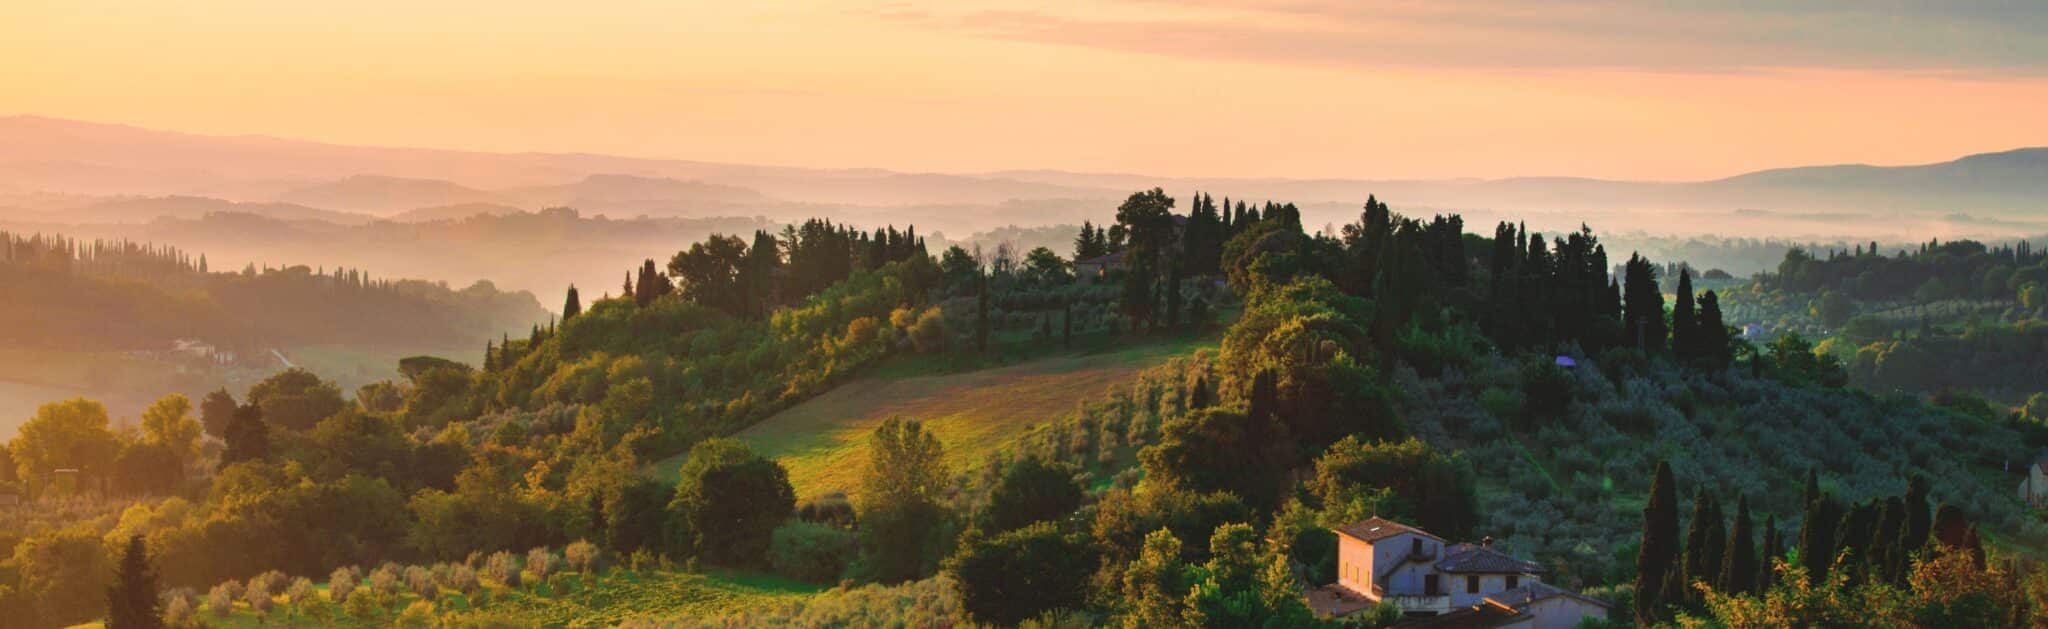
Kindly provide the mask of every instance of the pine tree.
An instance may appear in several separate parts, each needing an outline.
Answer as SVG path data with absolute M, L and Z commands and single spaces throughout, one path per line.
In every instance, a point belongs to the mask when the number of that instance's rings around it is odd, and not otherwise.
M 155 629 L 163 627 L 161 603 L 158 593 L 156 573 L 147 555 L 143 535 L 135 534 L 130 536 L 121 560 L 116 570 L 114 583 L 107 589 L 108 608 L 105 626 L 109 629 Z
M 633 279 L 633 273 L 629 270 L 625 276 L 622 291 L 622 296 L 628 299 L 635 299 L 634 291 L 635 287 Z
M 575 286 L 572 283 L 568 288 L 562 318 L 564 323 L 582 313 L 582 307 L 579 295 Z
M 1648 500 L 1644 508 L 1644 525 L 1636 563 L 1637 570 L 1635 608 L 1634 612 L 1638 625 L 1648 626 L 1671 617 L 1666 607 L 1667 602 L 1661 595 L 1676 568 L 1679 551 L 1678 516 L 1675 481 L 1669 463 L 1660 461 L 1656 469 Z
M 1743 594 L 1755 591 L 1755 580 L 1758 569 L 1749 509 L 1746 496 L 1739 496 L 1734 520 L 1724 547 L 1724 556 L 1719 577 L 1716 584 L 1717 590 L 1724 593 Z

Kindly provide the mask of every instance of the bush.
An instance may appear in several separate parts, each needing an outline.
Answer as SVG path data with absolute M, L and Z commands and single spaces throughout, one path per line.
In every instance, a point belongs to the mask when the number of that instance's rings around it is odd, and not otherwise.
M 241 588 L 239 582 L 230 581 L 216 585 L 210 589 L 207 598 L 208 611 L 217 618 L 226 618 L 232 613 L 234 600 L 238 597 Z
M 521 577 L 518 559 L 508 552 L 499 551 L 490 555 L 486 562 L 485 573 L 493 579 L 498 581 L 508 588 L 520 588 Z
M 329 598 L 338 603 L 346 600 L 356 587 L 360 579 L 357 568 L 350 566 L 345 566 L 334 570 L 329 576 Z
M 589 573 L 596 569 L 600 551 L 595 545 L 583 540 L 579 540 L 570 544 L 566 547 L 563 555 L 568 568 L 580 573 Z
M 857 536 L 850 531 L 826 524 L 799 520 L 784 523 L 773 531 L 768 556 L 771 566 L 776 573 L 807 582 L 826 584 L 836 582 L 859 551 Z
M 434 605 L 426 600 L 419 600 L 408 605 L 399 615 L 396 622 L 397 626 L 412 629 L 427 629 L 437 625 Z

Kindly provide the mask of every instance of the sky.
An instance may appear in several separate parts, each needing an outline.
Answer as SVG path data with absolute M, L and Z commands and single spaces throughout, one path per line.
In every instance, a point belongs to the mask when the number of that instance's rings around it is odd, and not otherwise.
M 642 1 L 9 0 L 0 4 L 0 115 L 31 114 L 211 134 L 255 134 L 341 143 L 502 151 L 586 152 L 759 164 L 959 172 L 1036 169 L 1184 176 L 1423 178 L 1558 175 L 1661 180 L 1714 178 L 1767 167 L 1828 163 L 1918 164 L 2048 141 L 2048 3 L 1874 0 L 1678 2 L 1451 0 L 1194 0 L 872 2 L 859 0 Z

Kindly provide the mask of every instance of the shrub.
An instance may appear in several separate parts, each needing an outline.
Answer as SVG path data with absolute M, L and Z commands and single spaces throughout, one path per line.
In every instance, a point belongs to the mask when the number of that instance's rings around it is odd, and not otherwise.
M 833 583 L 840 577 L 857 553 L 858 543 L 856 535 L 850 531 L 826 524 L 799 520 L 784 523 L 773 531 L 768 555 L 771 567 L 779 574 L 800 580 L 815 583 Z
M 227 618 L 232 612 L 234 600 L 238 598 L 241 590 L 241 584 L 235 581 L 229 581 L 217 585 L 210 589 L 207 598 L 208 611 L 218 618 Z
M 583 540 L 579 540 L 568 545 L 564 552 L 564 559 L 569 569 L 582 573 L 589 573 L 595 569 L 600 551 L 595 545 Z
M 557 564 L 556 556 L 546 547 L 535 547 L 528 552 L 525 568 L 532 572 L 535 579 L 539 581 L 545 581 L 554 571 Z
M 196 618 L 189 599 L 181 596 L 173 599 L 164 607 L 163 618 L 165 625 L 175 627 L 195 624 Z
M 404 579 L 407 588 L 422 599 L 431 599 L 438 591 L 436 580 L 429 569 L 421 566 L 408 566 L 404 572 Z
M 447 579 L 444 583 L 448 588 L 468 595 L 477 591 L 478 581 L 476 571 L 467 565 L 455 565 L 449 570 Z
M 318 597 L 318 593 L 313 583 L 308 578 L 298 577 L 292 581 L 285 591 L 288 601 L 296 607 Z
M 346 600 L 355 589 L 360 579 L 357 568 L 350 566 L 345 566 L 334 570 L 329 577 L 329 598 L 338 603 Z
M 388 563 L 379 567 L 369 575 L 369 587 L 376 594 L 387 597 L 395 595 L 399 592 L 400 582 L 397 567 Z
M 516 588 L 520 586 L 521 580 L 520 569 L 517 558 L 505 551 L 499 551 L 490 555 L 486 561 L 485 573 L 493 579 L 498 581 L 508 588 Z
M 426 600 L 418 600 L 405 607 L 396 620 L 396 626 L 412 629 L 427 629 L 437 625 L 434 604 Z
M 842 528 L 852 529 L 856 521 L 855 509 L 843 492 L 831 492 L 805 501 L 797 510 L 798 517 L 804 521 L 830 525 Z
M 356 589 L 348 596 L 343 604 L 344 612 L 351 618 L 361 622 L 367 622 L 380 614 L 382 608 L 371 591 L 363 589 Z

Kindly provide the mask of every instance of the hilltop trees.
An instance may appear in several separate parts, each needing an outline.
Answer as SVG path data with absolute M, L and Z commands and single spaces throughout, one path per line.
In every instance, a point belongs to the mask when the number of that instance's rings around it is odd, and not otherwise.
M 340 411 L 346 404 L 338 387 L 321 379 L 310 371 L 294 367 L 273 375 L 251 387 L 247 396 L 248 403 L 261 409 L 263 419 L 276 426 L 295 431 L 309 430 L 320 421 Z
M 572 283 L 568 288 L 566 293 L 565 302 L 562 313 L 562 321 L 565 323 L 576 316 L 581 314 L 583 309 L 580 297 L 575 286 Z
M 270 439 L 268 423 L 264 421 L 262 409 L 253 404 L 246 404 L 238 407 L 224 437 L 225 447 L 221 455 L 219 466 L 224 468 L 239 462 L 264 460 L 270 456 Z

